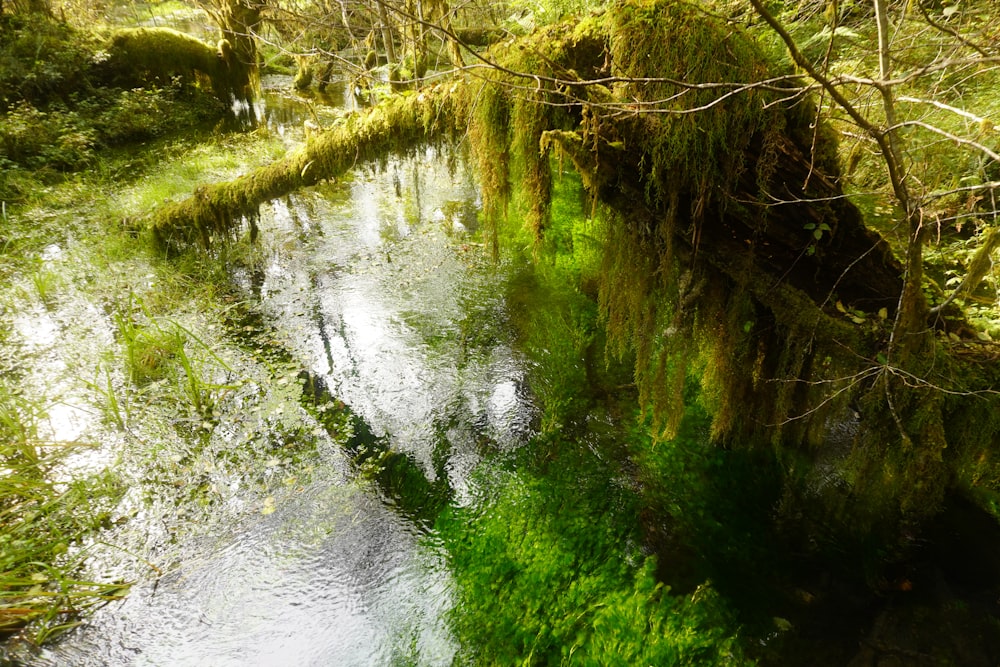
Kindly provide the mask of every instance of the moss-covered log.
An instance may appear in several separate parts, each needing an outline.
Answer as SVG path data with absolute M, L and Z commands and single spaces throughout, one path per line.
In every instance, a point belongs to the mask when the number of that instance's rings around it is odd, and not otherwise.
M 312 134 L 304 146 L 276 162 L 231 181 L 200 187 L 190 199 L 161 207 L 152 215 L 150 228 L 157 242 L 165 248 L 176 248 L 199 242 L 205 247 L 231 237 L 243 221 L 249 222 L 252 234 L 260 204 L 299 189 L 339 176 L 353 167 L 454 132 L 456 116 L 453 87 L 439 87 L 421 92 L 396 96 L 370 111 L 350 116 L 328 129 Z
M 504 216 L 515 178 L 528 200 L 525 222 L 544 240 L 553 151 L 574 161 L 607 224 L 600 303 L 613 352 L 634 355 L 641 398 L 665 436 L 678 426 L 682 389 L 692 376 L 701 378 L 704 398 L 714 412 L 714 437 L 731 445 L 776 446 L 794 478 L 802 460 L 836 461 L 840 483 L 824 486 L 823 508 L 848 507 L 860 533 L 932 514 L 948 486 L 989 478 L 988 489 L 1000 492 L 1000 470 L 987 457 L 970 469 L 973 452 L 983 453 L 998 433 L 994 395 L 984 395 L 978 440 L 962 423 L 972 418 L 959 393 L 990 387 L 992 375 L 931 338 L 927 353 L 905 368 L 891 367 L 883 357 L 902 285 L 902 270 L 886 242 L 870 229 L 840 188 L 835 139 L 817 118 L 814 102 L 793 90 L 797 82 L 737 27 L 693 4 L 679 0 L 624 0 L 599 17 L 546 29 L 490 54 L 503 68 L 458 84 L 394 98 L 319 135 L 286 159 L 231 182 L 202 188 L 191 199 L 158 210 L 151 225 L 160 242 L 173 246 L 228 237 L 239 220 L 253 219 L 261 202 L 436 136 L 467 136 L 477 160 L 486 216 Z M 848 444 L 829 435 L 833 423 L 850 423 L 854 435 Z

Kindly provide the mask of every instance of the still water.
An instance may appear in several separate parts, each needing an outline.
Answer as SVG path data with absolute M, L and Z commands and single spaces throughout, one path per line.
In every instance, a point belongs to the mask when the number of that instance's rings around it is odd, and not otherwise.
M 368 437 L 401 454 L 432 483 L 448 487 L 453 503 L 471 503 L 468 476 L 484 449 L 515 449 L 530 435 L 534 411 L 525 381 L 525 362 L 511 347 L 499 285 L 506 271 L 484 260 L 484 251 L 474 242 L 478 205 L 477 192 L 461 159 L 433 147 L 265 205 L 260 219 L 262 259 L 232 272 L 237 289 L 298 367 L 323 380 L 331 395 L 347 405 Z M 344 451 L 327 446 L 302 483 L 272 497 L 267 511 L 234 511 L 245 491 L 237 485 L 206 527 L 171 539 L 169 567 L 147 570 L 124 601 L 106 606 L 83 626 L 29 659 L 30 664 L 94 666 L 447 665 L 457 651 L 445 618 L 452 604 L 451 580 L 432 530 L 397 509 L 398 499 L 357 475 Z M 294 142 L 304 117 L 274 95 L 263 116 L 271 129 Z M 225 414 L 211 437 L 226 441 Z M 155 513 L 138 512 L 132 522 L 156 522 Z

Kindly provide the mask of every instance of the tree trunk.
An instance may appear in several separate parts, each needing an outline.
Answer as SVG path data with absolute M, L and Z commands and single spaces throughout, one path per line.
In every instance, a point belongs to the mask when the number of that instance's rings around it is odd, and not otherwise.
M 226 0 L 206 8 L 220 27 L 219 52 L 227 72 L 226 81 L 234 112 L 241 121 L 253 125 L 257 120 L 253 105 L 259 93 L 259 55 L 255 38 L 261 22 L 261 13 L 266 4 L 263 0 Z
M 386 54 L 390 68 L 396 65 L 397 62 L 390 24 L 383 0 L 375 0 L 376 2 L 381 33 Z

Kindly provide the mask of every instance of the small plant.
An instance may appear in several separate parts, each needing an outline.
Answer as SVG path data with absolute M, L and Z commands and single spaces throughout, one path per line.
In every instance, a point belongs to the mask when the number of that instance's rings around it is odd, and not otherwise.
M 102 364 L 98 370 L 98 376 L 94 382 L 86 382 L 87 386 L 101 399 L 99 404 L 108 421 L 120 429 L 124 429 L 128 426 L 130 411 L 130 401 L 127 392 L 123 392 L 123 399 L 119 400 L 119 391 L 115 388 L 111 369 Z
M 17 391 L 5 383 L 0 385 L 0 442 L 4 443 L 0 455 L 0 460 L 6 465 L 28 465 L 37 467 L 40 463 L 39 456 L 34 444 L 37 438 L 37 424 L 45 415 L 41 407 L 27 400 Z
M 190 329 L 172 320 L 161 320 L 153 316 L 143 302 L 132 295 L 128 302 L 137 304 L 114 316 L 122 347 L 125 368 L 131 383 L 139 388 L 159 382 L 168 382 L 201 419 L 210 419 L 221 395 L 235 388 L 232 384 L 214 382 L 208 379 L 213 373 L 232 375 L 233 369 Z M 123 423 L 119 411 L 121 406 L 114 394 L 109 380 L 107 388 L 98 390 L 107 400 L 114 422 Z M 198 355 L 193 354 L 190 348 L 192 344 L 201 351 Z
M 178 378 L 178 383 L 182 393 L 186 396 L 190 404 L 198 415 L 205 419 L 209 419 L 213 416 L 215 405 L 223 393 L 237 389 L 236 385 L 228 383 L 214 383 L 206 381 L 205 377 L 207 369 L 188 354 L 182 344 L 178 351 L 177 360 L 184 372 L 182 376 Z M 192 332 L 179 324 L 172 323 L 178 333 L 183 333 L 189 339 L 198 344 L 220 368 L 228 374 L 232 374 L 233 370 L 224 360 L 217 355 L 199 338 Z
M 62 285 L 62 279 L 60 275 L 54 271 L 45 267 L 41 266 L 31 275 L 32 285 L 36 294 L 47 309 L 52 309 L 56 303 L 56 294 Z
M 138 387 L 164 378 L 171 372 L 169 363 L 183 348 L 184 340 L 175 330 L 161 327 L 155 320 L 150 319 L 147 324 L 140 324 L 131 313 L 123 314 L 119 313 L 114 316 L 122 346 L 126 372 L 131 382 Z
M 816 242 L 822 240 L 824 234 L 832 233 L 831 228 L 827 223 L 821 223 L 818 225 L 814 223 L 808 223 L 803 226 L 803 229 L 812 233 L 813 243 L 812 241 L 806 250 L 806 254 L 810 256 L 814 255 L 817 249 Z

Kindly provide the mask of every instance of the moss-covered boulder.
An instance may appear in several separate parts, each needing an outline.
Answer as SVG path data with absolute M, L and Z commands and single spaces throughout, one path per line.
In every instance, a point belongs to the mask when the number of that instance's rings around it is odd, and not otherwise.
M 201 81 L 209 82 L 214 88 L 225 89 L 226 63 L 222 49 L 191 36 L 169 28 L 137 28 L 117 30 L 111 37 L 107 48 L 108 56 L 104 66 L 111 79 L 120 85 L 141 86 L 154 83 L 164 85 L 176 77 L 192 82 Z

